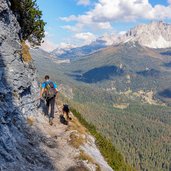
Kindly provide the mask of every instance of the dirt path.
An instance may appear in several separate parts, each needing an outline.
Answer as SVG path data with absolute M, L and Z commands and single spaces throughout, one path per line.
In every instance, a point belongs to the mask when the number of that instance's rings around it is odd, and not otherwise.
M 47 171 L 53 170 L 58 171 L 113 171 L 107 164 L 101 155 L 95 144 L 95 140 L 88 132 L 71 113 L 72 120 L 70 121 L 68 125 L 61 123 L 60 116 L 62 113 L 62 106 L 58 106 L 57 112 L 55 113 L 55 117 L 53 121 L 53 125 L 51 126 L 48 121 L 48 118 L 41 113 L 40 113 L 34 118 L 28 118 L 28 122 L 34 131 L 30 133 L 30 138 L 31 136 L 30 142 L 34 144 L 39 144 L 38 148 L 45 153 L 47 157 L 53 168 Z M 41 155 L 40 158 L 41 160 Z
M 79 155 L 79 150 L 69 145 L 70 135 L 73 132 L 66 129 L 68 129 L 68 125 L 65 125 L 60 122 L 60 118 L 61 110 L 56 113 L 55 114 L 55 118 L 53 121 L 53 126 L 49 125 L 48 120 L 48 118 L 40 114 L 40 115 L 38 118 L 38 124 L 36 124 L 36 129 L 39 129 L 43 135 L 46 135 L 44 139 L 41 143 L 40 148 L 48 154 L 48 156 L 51 160 L 56 170 L 63 171 L 65 171 L 71 168 L 83 165 L 77 159 Z M 88 169 L 83 169 L 86 170 Z

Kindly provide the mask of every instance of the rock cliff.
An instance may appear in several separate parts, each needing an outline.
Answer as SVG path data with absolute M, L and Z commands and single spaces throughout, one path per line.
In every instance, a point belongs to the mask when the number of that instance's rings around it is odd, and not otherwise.
M 171 25 L 169 24 L 167 24 L 161 21 L 155 22 L 157 21 L 155 21 L 148 24 L 143 24 L 139 25 L 132 29 L 131 29 L 125 34 L 119 37 L 117 43 L 134 42 L 138 42 L 140 45 L 145 46 L 151 48 L 166 48 L 171 47 Z
M 26 118 L 37 114 L 38 101 L 36 100 L 38 96 L 38 87 L 36 79 L 35 69 L 32 63 L 24 63 L 22 59 L 20 39 L 19 35 L 20 33 L 20 27 L 15 17 L 10 9 L 10 0 L 0 0 L 0 135 L 0 166 L 1 170 L 23 170 L 30 167 L 31 168 L 30 164 L 27 158 L 27 154 L 24 154 L 22 147 L 30 148 L 26 140 L 28 140 L 25 134 L 27 127 L 25 124 L 25 120 Z

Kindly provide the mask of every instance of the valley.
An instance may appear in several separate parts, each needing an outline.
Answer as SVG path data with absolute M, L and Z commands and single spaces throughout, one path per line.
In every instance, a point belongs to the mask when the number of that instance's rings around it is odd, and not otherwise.
M 75 60 L 68 58 L 65 59 L 70 59 L 70 63 L 65 63 L 53 62 L 63 60 L 50 54 L 39 53 L 40 49 L 32 50 L 32 55 L 39 73 L 40 79 L 47 73 L 51 75 L 52 79 L 55 79 L 60 86 L 62 95 L 65 96 L 67 102 L 81 113 L 84 118 L 90 123 L 94 124 L 96 127 L 105 137 L 110 139 L 115 147 L 123 154 L 125 161 L 132 165 L 137 170 L 143 170 L 168 171 L 171 167 L 171 113 L 170 115 L 171 107 L 171 72 L 170 68 L 171 58 L 171 48 L 156 49 L 143 46 L 136 42 L 127 42 L 122 44 L 112 45 L 85 56 L 78 56 Z

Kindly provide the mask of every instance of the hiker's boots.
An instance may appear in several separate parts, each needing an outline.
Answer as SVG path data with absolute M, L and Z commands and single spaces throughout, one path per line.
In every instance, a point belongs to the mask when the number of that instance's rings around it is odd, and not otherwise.
M 49 119 L 49 124 L 52 125 L 53 125 L 53 118 L 51 116 Z

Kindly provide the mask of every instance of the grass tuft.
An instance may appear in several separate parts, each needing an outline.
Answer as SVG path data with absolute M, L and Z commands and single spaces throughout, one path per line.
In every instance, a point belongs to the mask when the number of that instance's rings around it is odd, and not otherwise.
M 21 43 L 22 47 L 22 51 L 21 54 L 22 52 L 22 57 L 23 61 L 27 63 L 31 62 L 32 58 L 30 53 L 29 50 L 29 46 L 24 42 L 26 41 L 22 41 Z
M 84 160 L 86 160 L 91 163 L 96 165 L 96 171 L 101 171 L 100 167 L 94 160 L 94 159 L 83 151 L 81 151 L 80 154 L 79 159 Z
M 32 116 L 28 116 L 30 117 L 27 117 L 27 123 L 31 126 L 32 126 L 35 120 L 34 119 Z
M 69 142 L 73 147 L 78 148 L 85 143 L 85 140 L 82 136 L 75 132 L 74 132 L 70 134 L 70 141 Z
M 68 129 L 71 130 L 77 130 L 78 132 L 78 133 L 82 134 L 86 134 L 87 133 L 87 129 L 83 126 L 82 126 L 76 117 L 72 117 L 72 119 L 69 125 Z

